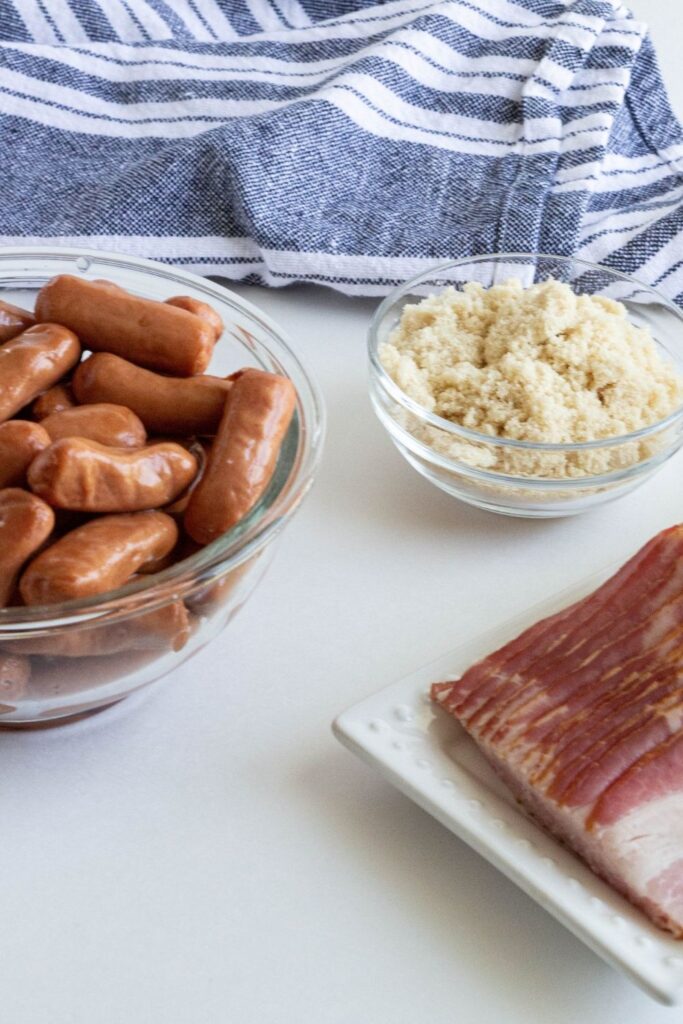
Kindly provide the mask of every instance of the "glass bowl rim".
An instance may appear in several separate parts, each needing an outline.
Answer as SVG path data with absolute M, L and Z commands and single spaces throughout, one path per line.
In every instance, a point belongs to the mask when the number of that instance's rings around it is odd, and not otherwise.
M 231 529 L 195 553 L 158 573 L 140 577 L 122 586 L 91 597 L 45 605 L 0 607 L 0 633 L 18 631 L 25 626 L 52 630 L 64 625 L 92 623 L 106 615 L 107 619 L 150 610 L 174 600 L 195 583 L 200 574 L 220 566 L 221 574 L 241 564 L 274 539 L 294 512 L 310 488 L 321 458 L 326 428 L 326 412 L 321 390 L 292 348 L 289 334 L 266 313 L 222 284 L 169 264 L 107 250 L 67 246 L 42 246 L 0 247 L 0 272 L 5 260 L 79 258 L 117 264 L 123 268 L 148 273 L 184 284 L 218 299 L 266 330 L 274 340 L 257 342 L 258 350 L 284 360 L 298 375 L 297 388 L 299 423 L 297 448 L 286 476 L 277 488 L 269 486 L 257 505 Z M 22 272 L 34 269 L 22 266 Z
M 391 398 L 425 423 L 457 437 L 491 446 L 538 452 L 581 452 L 599 448 L 613 447 L 640 440 L 670 426 L 683 417 L 683 403 L 661 420 L 632 432 L 601 439 L 579 442 L 536 442 L 497 437 L 464 427 L 429 411 L 407 395 L 392 379 L 378 359 L 379 325 L 394 304 L 413 288 L 429 277 L 466 264 L 512 260 L 549 260 L 563 264 L 575 264 L 592 271 L 597 271 L 636 286 L 651 294 L 683 324 L 683 312 L 670 300 L 652 287 L 631 276 L 601 265 L 570 256 L 555 255 L 550 253 L 506 252 L 495 254 L 483 254 L 435 264 L 393 289 L 383 300 L 373 315 L 368 331 L 368 350 L 371 367 L 381 385 Z M 656 339 L 658 345 L 668 351 L 664 345 Z M 459 465 L 458 460 L 450 460 L 454 465 Z M 525 476 L 513 479 L 526 480 Z

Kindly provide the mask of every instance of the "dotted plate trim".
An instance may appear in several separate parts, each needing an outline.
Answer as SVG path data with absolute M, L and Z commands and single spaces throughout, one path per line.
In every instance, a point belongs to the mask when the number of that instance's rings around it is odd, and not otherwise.
M 371 765 L 522 888 L 600 956 L 660 1002 L 675 1006 L 683 1000 L 683 942 L 669 937 L 591 872 L 587 866 L 526 816 L 461 727 L 452 719 L 438 713 L 427 696 L 430 682 L 459 674 L 469 665 L 522 631 L 526 626 L 580 598 L 601 583 L 609 573 L 604 572 L 493 630 L 472 640 L 342 713 L 333 724 L 333 732 L 344 745 Z

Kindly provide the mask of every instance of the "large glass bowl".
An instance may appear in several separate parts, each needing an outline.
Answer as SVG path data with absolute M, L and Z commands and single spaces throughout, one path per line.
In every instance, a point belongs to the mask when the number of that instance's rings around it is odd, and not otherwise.
M 90 279 L 105 278 L 139 295 L 160 300 L 184 293 L 211 304 L 222 316 L 225 328 L 207 372 L 224 376 L 242 366 L 254 366 L 291 377 L 299 397 L 293 421 L 285 438 L 273 479 L 258 505 L 235 527 L 206 548 L 154 576 L 140 576 L 122 588 L 88 600 L 41 607 L 0 609 L 0 652 L 18 655 L 22 672 L 30 666 L 29 681 L 0 684 L 0 725 L 16 727 L 51 724 L 103 708 L 159 679 L 188 659 L 220 632 L 253 591 L 272 554 L 275 541 L 309 489 L 320 456 L 324 430 L 322 399 L 310 376 L 293 353 L 282 331 L 254 306 L 218 284 L 148 260 L 93 251 L 33 248 L 0 250 L 0 298 L 32 309 L 36 291 L 53 275 L 67 273 Z
M 608 269 L 579 260 L 549 255 L 514 253 L 469 258 L 438 265 L 418 275 L 388 295 L 377 310 L 369 329 L 370 395 L 378 417 L 407 461 L 433 484 L 464 502 L 498 513 L 514 516 L 543 518 L 573 515 L 622 496 L 645 482 L 683 444 L 683 406 L 661 421 L 628 435 L 575 444 L 539 443 L 496 438 L 461 426 L 427 411 L 404 393 L 381 365 L 378 351 L 399 322 L 404 306 L 450 285 L 460 291 L 469 280 L 488 287 L 517 277 L 525 287 L 552 278 L 570 285 L 575 292 L 602 295 L 624 303 L 631 323 L 649 329 L 663 358 L 672 363 L 683 373 L 683 314 L 671 302 L 650 287 Z

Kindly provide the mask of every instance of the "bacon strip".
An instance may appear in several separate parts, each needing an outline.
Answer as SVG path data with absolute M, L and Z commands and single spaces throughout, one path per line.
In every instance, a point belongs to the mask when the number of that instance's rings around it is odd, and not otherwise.
M 584 857 L 591 867 L 641 908 L 659 925 L 683 938 L 683 524 L 661 532 L 592 595 L 531 627 L 510 643 L 468 669 L 458 681 L 433 684 L 431 698 L 464 726 L 521 801 L 543 824 Z

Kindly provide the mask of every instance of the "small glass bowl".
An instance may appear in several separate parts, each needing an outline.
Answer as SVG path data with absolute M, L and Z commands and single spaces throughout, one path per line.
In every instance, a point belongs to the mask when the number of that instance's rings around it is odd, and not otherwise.
M 608 269 L 576 259 L 540 254 L 511 253 L 468 258 L 439 265 L 418 275 L 389 294 L 377 310 L 369 329 L 370 395 L 376 413 L 402 455 L 419 472 L 439 488 L 465 502 L 501 514 L 520 517 L 547 518 L 574 515 L 621 496 L 641 485 L 683 445 L 683 406 L 663 420 L 630 434 L 594 441 L 569 444 L 527 442 L 497 438 L 458 425 L 427 411 L 406 395 L 390 377 L 379 360 L 379 349 L 400 321 L 403 307 L 447 286 L 462 290 L 466 282 L 475 281 L 487 288 L 517 277 L 524 287 L 552 278 L 568 284 L 578 294 L 602 295 L 624 303 L 631 323 L 649 329 L 662 356 L 683 373 L 683 314 L 670 301 L 650 287 Z
M 290 348 L 283 332 L 254 306 L 212 281 L 143 259 L 80 249 L 39 248 L 0 249 L 0 298 L 32 309 L 36 291 L 53 275 L 67 273 L 90 279 L 106 278 L 136 294 L 160 300 L 184 293 L 211 304 L 222 316 L 226 329 L 217 345 L 208 372 L 222 377 L 248 364 L 291 377 L 298 393 L 297 407 L 270 484 L 257 506 L 233 529 L 197 553 L 152 576 L 139 576 L 122 588 L 91 599 L 41 607 L 12 607 L 0 609 L 0 654 L 18 656 L 0 684 L 0 726 L 25 727 L 54 724 L 101 709 L 150 684 L 182 664 L 219 633 L 252 593 L 271 557 L 277 539 L 311 485 L 321 452 L 324 432 L 323 404 L 317 388 Z

